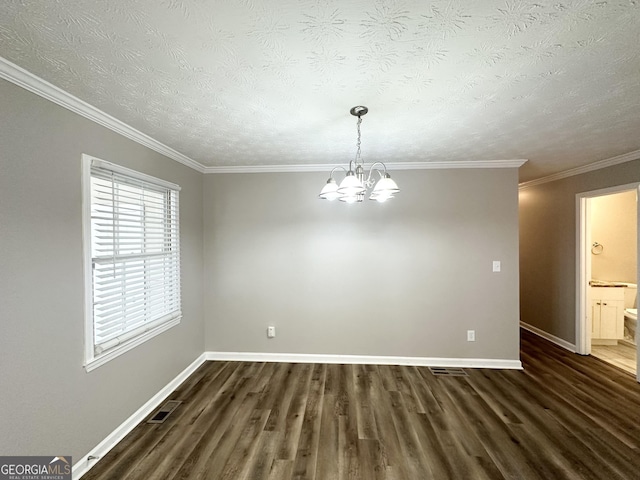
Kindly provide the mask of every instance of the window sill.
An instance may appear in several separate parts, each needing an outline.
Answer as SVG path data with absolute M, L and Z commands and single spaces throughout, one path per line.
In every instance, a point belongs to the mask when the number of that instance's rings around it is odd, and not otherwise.
M 180 316 L 173 319 L 147 331 L 127 341 L 108 350 L 96 357 L 96 356 L 86 361 L 84 367 L 87 373 L 92 371 L 117 357 L 171 328 L 179 324 L 181 320 L 181 316 Z

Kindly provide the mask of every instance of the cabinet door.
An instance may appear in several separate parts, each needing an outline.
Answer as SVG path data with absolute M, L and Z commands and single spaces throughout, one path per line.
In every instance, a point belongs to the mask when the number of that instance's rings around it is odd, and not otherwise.
M 597 300 L 596 303 L 600 303 L 599 333 L 600 337 L 595 338 L 612 339 L 620 339 L 624 338 L 624 302 L 619 300 Z
M 600 312 L 600 338 L 609 339 L 614 339 L 618 338 L 618 330 L 617 321 L 619 313 L 618 308 L 615 301 L 601 301 Z
M 616 334 L 615 339 L 624 339 L 624 301 L 617 300 L 615 301 L 607 301 L 610 307 L 615 307 L 616 311 Z

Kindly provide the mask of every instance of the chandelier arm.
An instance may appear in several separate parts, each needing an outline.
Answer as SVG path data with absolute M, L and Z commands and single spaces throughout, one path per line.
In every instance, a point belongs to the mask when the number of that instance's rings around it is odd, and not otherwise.
M 346 175 L 347 171 L 343 166 L 337 166 L 333 168 L 330 173 L 330 178 L 333 178 L 333 175 L 336 170 L 340 169 L 344 171 Z
M 376 165 L 381 165 L 383 169 L 383 173 L 386 174 L 387 172 L 386 165 L 382 162 L 378 162 L 380 161 L 373 163 L 370 168 L 370 170 L 373 170 Z
M 373 182 L 374 183 L 371 179 L 371 177 L 374 171 L 378 172 L 380 176 L 380 178 L 383 178 L 386 173 L 386 165 L 382 162 L 375 162 L 375 163 L 371 165 L 368 176 L 366 182 L 367 186 L 369 187 L 373 186 Z M 377 166 L 375 165 L 381 165 L 383 169 L 383 172 L 381 172 L 380 169 L 373 168 Z

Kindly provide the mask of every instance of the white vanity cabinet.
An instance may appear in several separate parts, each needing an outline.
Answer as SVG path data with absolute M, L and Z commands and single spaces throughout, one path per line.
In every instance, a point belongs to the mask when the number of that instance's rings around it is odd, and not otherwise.
M 624 339 L 624 288 L 614 287 L 591 287 L 592 323 L 592 343 L 597 344 L 617 344 L 617 339 Z

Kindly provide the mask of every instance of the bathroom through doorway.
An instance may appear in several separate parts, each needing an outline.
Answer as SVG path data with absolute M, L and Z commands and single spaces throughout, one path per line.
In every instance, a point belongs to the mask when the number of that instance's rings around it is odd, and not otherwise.
M 577 285 L 576 352 L 582 354 L 590 354 L 633 374 L 640 381 L 638 366 L 637 293 L 639 258 L 638 226 L 640 222 L 638 207 L 639 184 L 632 184 L 577 194 L 577 245 Z

